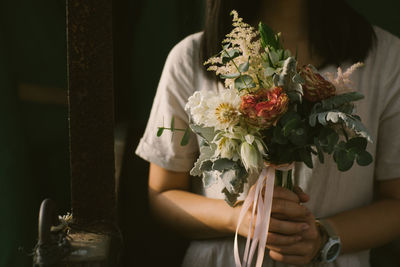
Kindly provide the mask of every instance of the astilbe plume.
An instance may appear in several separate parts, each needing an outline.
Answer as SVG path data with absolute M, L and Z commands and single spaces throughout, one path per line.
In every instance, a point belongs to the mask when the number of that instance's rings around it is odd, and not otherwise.
M 233 60 L 223 64 L 224 51 L 214 57 L 212 57 L 203 64 L 210 65 L 207 70 L 216 72 L 216 75 L 223 75 L 237 73 L 238 71 L 237 67 L 246 62 L 250 62 L 248 70 L 242 74 L 250 75 L 254 81 L 255 81 L 264 76 L 264 69 L 262 64 L 263 60 L 260 53 L 262 49 L 261 43 L 259 37 L 259 33 L 251 26 L 243 21 L 243 19 L 239 17 L 237 12 L 234 9 L 231 13 L 233 16 L 233 24 L 234 28 L 230 33 L 226 35 L 226 39 L 222 40 L 224 44 L 230 44 L 230 49 L 237 49 L 242 53 L 233 59 Z M 225 87 L 230 88 L 234 87 L 234 79 L 225 79 Z M 270 81 L 261 81 L 268 85 Z M 257 85 L 252 91 L 259 89 Z

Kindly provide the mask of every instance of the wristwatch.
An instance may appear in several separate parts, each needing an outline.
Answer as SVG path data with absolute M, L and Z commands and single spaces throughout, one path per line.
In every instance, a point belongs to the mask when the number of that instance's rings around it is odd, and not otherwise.
M 327 236 L 327 240 L 325 244 L 322 245 L 321 249 L 316 258 L 317 261 L 327 263 L 333 262 L 337 258 L 340 253 L 341 247 L 341 242 L 340 238 L 328 222 L 322 219 L 318 219 L 320 220 L 316 220 L 316 223 L 321 232 L 321 234 Z

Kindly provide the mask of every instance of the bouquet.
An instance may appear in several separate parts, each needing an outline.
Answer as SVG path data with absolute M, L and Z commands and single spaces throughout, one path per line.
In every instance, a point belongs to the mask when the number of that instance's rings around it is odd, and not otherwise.
M 326 154 L 332 155 L 340 171 L 348 171 L 356 161 L 361 167 L 372 163 L 372 157 L 366 150 L 367 143 L 372 139 L 356 114 L 353 102 L 362 99 L 363 95 L 352 90 L 350 76 L 362 64 L 358 63 L 343 72 L 339 67 L 336 74 L 326 73 L 324 78 L 312 65 L 298 66 L 296 58 L 289 50 L 285 50 L 280 41 L 280 35 L 274 33 L 266 24 L 260 23 L 258 31 L 243 21 L 236 11 L 232 11 L 234 27 L 223 42 L 221 52 L 207 61 L 208 70 L 214 71 L 224 81 L 226 89 L 218 92 L 210 91 L 197 91 L 188 100 L 186 109 L 190 115 L 190 129 L 202 138 L 199 157 L 190 173 L 195 176 L 202 176 L 204 186 L 209 187 L 220 180 L 224 185 L 225 200 L 231 206 L 235 205 L 250 176 L 258 176 L 256 183 L 249 192 L 242 209 L 243 214 L 252 204 L 258 207 L 257 220 L 261 220 L 264 230 L 259 230 L 257 239 L 257 228 L 252 242 L 258 242 L 260 247 L 265 246 L 273 188 L 274 184 L 293 189 L 292 170 L 294 162 L 301 162 L 313 169 L 313 154 L 323 163 Z M 182 141 L 183 146 L 188 141 L 189 129 L 175 129 L 172 120 L 170 128 L 159 127 L 158 136 L 166 129 L 174 131 L 185 131 Z M 235 248 L 236 261 L 240 267 L 240 259 Z M 245 261 L 252 261 L 247 258 L 248 250 L 245 254 Z M 263 255 L 258 255 L 258 262 L 262 260 Z M 259 253 L 263 253 L 264 249 L 259 249 Z M 265 190 L 265 195 L 260 191 Z

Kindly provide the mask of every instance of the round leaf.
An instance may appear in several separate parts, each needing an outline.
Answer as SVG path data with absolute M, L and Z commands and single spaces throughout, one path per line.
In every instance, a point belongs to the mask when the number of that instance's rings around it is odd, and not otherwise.
M 372 155 L 368 152 L 364 150 L 357 154 L 356 157 L 357 163 L 361 166 L 366 166 L 372 163 L 373 159 Z

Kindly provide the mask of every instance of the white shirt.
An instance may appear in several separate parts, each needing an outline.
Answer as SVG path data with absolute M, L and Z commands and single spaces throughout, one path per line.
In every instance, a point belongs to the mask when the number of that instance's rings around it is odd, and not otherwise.
M 375 26 L 378 43 L 365 60 L 365 66 L 353 73 L 354 89 L 365 95 L 365 99 L 356 102 L 357 112 L 374 140 L 374 144 L 368 144 L 367 150 L 374 156 L 374 162 L 366 167 L 361 167 L 356 164 L 348 172 L 340 172 L 331 158 L 326 157 L 324 165 L 314 158 L 314 168 L 310 169 L 298 162 L 295 167 L 295 181 L 311 198 L 307 206 L 318 219 L 370 204 L 373 197 L 373 185 L 375 180 L 386 180 L 400 177 L 400 39 Z M 186 172 L 190 170 L 198 156 L 198 139 L 193 135 L 187 146 L 180 146 L 181 133 L 176 133 L 171 137 L 171 132 L 166 132 L 160 137 L 155 136 L 159 126 L 169 127 L 171 118 L 175 116 L 175 128 L 186 128 L 188 123 L 188 115 L 184 109 L 187 100 L 196 90 L 223 90 L 223 84 L 207 78 L 199 58 L 200 42 L 202 33 L 197 33 L 187 37 L 172 49 L 167 59 L 158 87 L 145 133 L 136 151 L 137 155 L 168 170 Z M 192 241 L 186 253 L 183 266 L 216 267 L 234 266 L 233 251 L 233 237 L 216 239 Z M 364 267 L 369 266 L 369 250 L 357 253 L 340 255 L 334 263 L 317 266 Z M 225 195 L 220 191 L 223 187 L 222 183 L 216 184 L 206 189 L 202 188 L 201 177 L 193 177 L 194 191 L 207 197 L 223 199 Z M 274 262 L 266 255 L 263 266 L 287 266 Z M 336 72 L 335 66 L 327 66 L 319 72 Z M 346 69 L 351 64 L 343 64 L 341 69 Z

